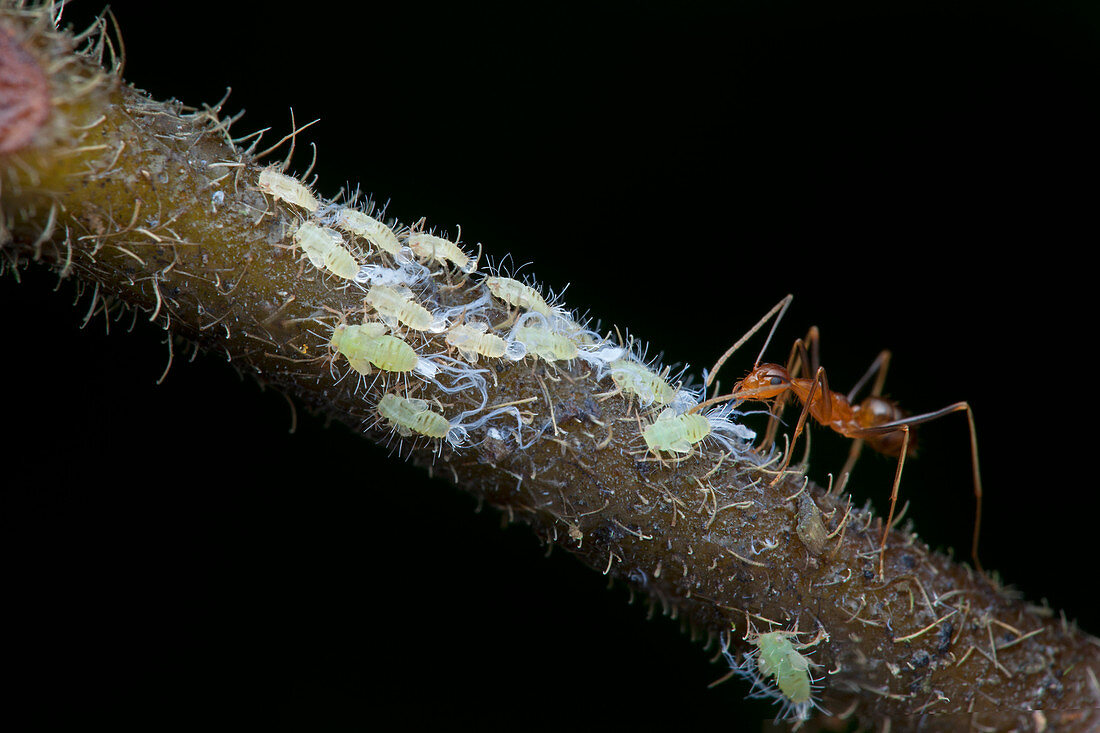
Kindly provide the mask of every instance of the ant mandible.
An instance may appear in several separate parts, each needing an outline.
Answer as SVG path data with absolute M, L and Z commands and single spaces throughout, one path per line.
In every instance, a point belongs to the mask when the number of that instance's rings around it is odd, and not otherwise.
M 972 409 L 966 401 L 957 402 L 935 411 L 911 416 L 906 414 L 893 402 L 881 396 L 890 355 L 888 350 L 882 351 L 852 390 L 846 396 L 830 390 L 824 368 L 818 364 L 819 333 L 816 326 L 811 328 L 806 338 L 796 340 L 786 366 L 759 362 L 793 296 L 788 294 L 719 359 L 706 377 L 705 387 L 709 388 L 722 365 L 737 349 L 772 317 L 779 313 L 753 368 L 745 378 L 736 383 L 731 393 L 709 399 L 691 409 L 692 413 L 710 405 L 733 400 L 775 400 L 763 445 L 772 445 L 784 401 L 792 392 L 804 405 L 774 484 L 789 465 L 794 444 L 803 431 L 808 416 L 839 433 L 855 440 L 841 474 L 841 481 L 846 480 L 865 442 L 878 452 L 898 458 L 891 494 L 889 514 L 884 526 L 879 555 L 879 576 L 883 578 L 886 539 L 893 520 L 905 458 L 915 452 L 916 443 L 910 428 L 955 412 L 965 411 L 968 419 L 976 511 L 971 553 L 976 568 L 982 572 L 978 549 L 982 509 L 982 492 L 975 424 Z M 877 372 L 876 379 L 870 395 L 857 404 L 853 403 L 855 396 Z M 811 378 L 796 376 L 803 364 L 815 375 Z

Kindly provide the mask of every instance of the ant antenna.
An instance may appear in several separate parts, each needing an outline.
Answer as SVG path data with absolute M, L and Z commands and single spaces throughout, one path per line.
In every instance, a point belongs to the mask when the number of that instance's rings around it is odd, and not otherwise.
M 754 366 L 758 366 L 769 343 L 777 329 L 779 323 L 793 299 L 793 294 L 788 294 L 774 306 L 747 332 L 719 358 L 707 376 L 704 387 L 709 388 L 718 372 L 727 359 L 731 356 L 774 315 L 778 314 L 763 346 L 755 361 Z

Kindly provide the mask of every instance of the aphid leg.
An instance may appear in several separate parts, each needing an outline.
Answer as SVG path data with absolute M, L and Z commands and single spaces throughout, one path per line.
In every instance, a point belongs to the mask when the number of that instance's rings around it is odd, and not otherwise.
M 468 267 L 467 274 L 472 274 L 476 272 L 479 263 L 483 253 L 483 246 L 481 242 L 478 242 L 478 252 L 472 263 Z
M 508 316 L 505 320 L 498 324 L 492 325 L 491 329 L 495 331 L 510 329 L 519 317 L 521 309 L 510 307 L 508 312 Z
M 720 357 L 706 376 L 705 387 L 709 388 L 722 365 L 753 335 L 774 315 L 778 314 L 765 343 L 755 362 L 758 364 L 782 317 L 793 298 L 793 294 L 788 294 L 766 314 Z

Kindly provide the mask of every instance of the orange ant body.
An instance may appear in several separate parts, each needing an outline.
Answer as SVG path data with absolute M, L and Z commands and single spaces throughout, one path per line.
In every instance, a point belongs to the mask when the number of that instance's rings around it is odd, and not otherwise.
M 789 464 L 793 444 L 801 434 L 809 416 L 840 434 L 855 440 L 841 475 L 844 482 L 856 461 L 864 443 L 881 453 L 898 458 L 890 500 L 890 508 L 880 547 L 879 576 L 883 576 L 886 539 L 893 520 L 905 458 L 915 453 L 916 443 L 911 427 L 955 412 L 966 411 L 970 433 L 974 491 L 977 506 L 971 552 L 976 568 L 982 570 L 977 553 L 981 520 L 982 492 L 973 412 L 967 402 L 957 402 L 936 411 L 908 416 L 893 402 L 881 396 L 891 352 L 883 351 L 853 389 L 846 396 L 830 390 L 824 368 L 818 365 L 818 329 L 812 326 L 806 338 L 796 340 L 786 367 L 760 362 L 764 348 L 749 375 L 735 384 L 732 393 L 708 400 L 692 408 L 691 413 L 713 404 L 733 400 L 776 400 L 763 445 L 772 445 L 783 403 L 788 394 L 793 394 L 803 405 L 793 436 L 775 481 L 780 477 Z M 778 311 L 779 315 L 768 337 L 769 341 L 792 298 L 789 294 L 717 361 L 704 383 L 709 387 L 722 364 L 757 330 Z M 854 404 L 855 396 L 876 371 L 877 376 L 871 395 Z M 796 377 L 801 365 L 808 366 L 814 377 Z M 806 344 L 811 346 L 812 359 L 807 355 Z

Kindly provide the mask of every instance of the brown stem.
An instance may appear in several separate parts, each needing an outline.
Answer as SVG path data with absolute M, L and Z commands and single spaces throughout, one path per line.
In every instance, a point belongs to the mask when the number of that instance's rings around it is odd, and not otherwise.
M 487 389 L 488 405 L 516 404 L 524 423 L 515 437 L 506 418 L 471 432 L 478 445 L 458 450 L 423 440 L 412 449 L 378 421 L 373 407 L 382 392 L 410 390 L 454 416 L 479 407 L 476 389 L 453 394 L 417 377 L 358 387 L 352 378 L 337 379 L 324 356 L 335 313 L 358 320 L 363 293 L 310 266 L 289 245 L 303 212 L 266 196 L 255 187 L 259 166 L 215 111 L 156 102 L 71 50 L 66 34 L 54 33 L 38 12 L 5 7 L 3 21 L 8 64 L 34 58 L 49 81 L 53 109 L 25 144 L 27 114 L 16 115 L 3 169 L 4 255 L 13 268 L 35 259 L 82 284 L 91 314 L 124 312 L 159 324 L 320 413 L 402 451 L 601 572 L 637 588 L 740 661 L 748 631 L 797 629 L 811 646 L 820 708 L 869 723 L 917 726 L 925 715 L 935 715 L 937 729 L 977 725 L 1090 730 L 1096 723 L 1098 645 L 1061 616 L 1016 598 L 998 583 L 931 551 L 909 531 L 892 532 L 883 578 L 876 571 L 880 518 L 794 474 L 772 485 L 764 459 L 711 441 L 684 458 L 648 454 L 639 431 L 657 415 L 625 395 L 604 396 L 612 383 L 588 362 L 494 361 Z M 438 311 L 474 301 L 485 293 L 480 281 L 438 266 L 423 296 Z M 303 456 L 323 483 L 329 465 L 359 462 L 355 453 L 321 451 Z M 441 335 L 409 335 L 423 356 L 447 350 Z M 496 300 L 487 313 L 492 324 L 508 320 L 508 309 Z

